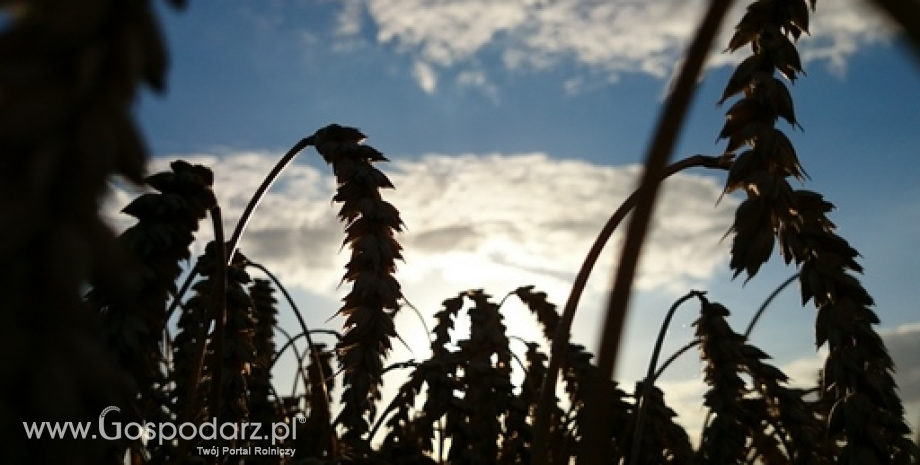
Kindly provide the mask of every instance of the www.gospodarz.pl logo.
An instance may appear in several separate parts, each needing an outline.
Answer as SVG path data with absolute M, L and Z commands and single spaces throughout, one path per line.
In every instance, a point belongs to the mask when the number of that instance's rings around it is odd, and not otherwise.
M 155 423 L 151 422 L 140 423 L 132 422 L 126 424 L 122 428 L 122 423 L 117 421 L 106 423 L 105 418 L 108 413 L 121 411 L 117 406 L 108 406 L 100 413 L 97 423 L 96 433 L 92 432 L 92 422 L 23 422 L 27 438 L 38 439 L 44 436 L 54 439 L 59 438 L 95 439 L 99 437 L 108 440 L 119 440 L 123 438 L 130 440 L 143 440 L 148 443 L 155 441 L 159 444 L 167 443 L 180 438 L 184 440 L 200 439 L 205 440 L 215 440 L 219 437 L 225 440 L 271 440 L 272 446 L 288 439 L 296 439 L 296 423 L 305 423 L 305 418 L 301 416 L 294 417 L 291 422 L 277 422 L 266 425 L 256 422 L 227 423 L 217 424 L 216 418 L 200 424 L 187 422 L 177 425 L 170 422 Z

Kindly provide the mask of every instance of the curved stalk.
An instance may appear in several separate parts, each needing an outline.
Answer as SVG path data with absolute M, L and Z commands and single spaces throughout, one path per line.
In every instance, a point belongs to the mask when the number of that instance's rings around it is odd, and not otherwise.
M 421 324 L 430 343 L 432 342 L 432 338 L 430 329 L 425 320 L 419 309 L 413 305 L 410 301 L 403 296 L 403 300 L 406 306 L 410 308 L 415 314 L 418 318 Z
M 656 382 L 667 368 L 678 358 L 691 349 L 701 344 L 697 338 L 681 348 L 670 356 L 658 369 L 654 374 L 651 379 L 652 383 Z
M 239 242 L 250 220 L 253 213 L 265 195 L 267 191 L 281 173 L 300 151 L 313 144 L 312 136 L 303 139 L 297 143 L 283 156 L 264 180 L 248 203 L 237 224 L 229 243 L 229 250 L 227 254 L 227 259 L 228 263 L 232 260 L 235 255 Z
M 207 344 L 207 334 L 209 327 L 208 321 L 215 321 L 215 357 L 217 361 L 213 377 L 216 381 L 212 387 L 209 410 L 220 424 L 219 413 L 222 369 L 219 355 L 223 352 L 224 326 L 226 315 L 226 296 L 227 262 L 223 259 L 225 255 L 224 241 L 224 234 L 220 206 L 214 206 L 209 210 L 215 235 L 216 252 L 218 260 L 214 274 L 215 281 L 211 297 L 211 307 L 205 323 L 199 330 L 197 336 L 194 371 L 187 389 L 185 405 L 179 415 L 180 421 L 185 422 L 195 418 L 198 407 L 196 403 L 196 393 L 200 387 L 201 377 Z M 179 441 L 179 449 L 174 462 L 185 456 L 191 444 L 189 441 Z M 174 298 L 172 310 L 179 304 L 181 293 Z M 186 284 L 189 284 L 194 272 L 187 279 Z M 218 438 L 218 448 L 222 441 Z
M 799 273 L 797 272 L 776 288 L 767 298 L 756 312 L 743 335 L 747 339 L 749 338 L 750 334 L 758 321 L 766 309 L 779 294 L 781 292 L 799 278 Z
M 694 92 L 699 74 L 724 16 L 732 4 L 732 0 L 713 0 L 710 5 L 692 43 L 686 59 L 680 71 L 673 93 L 668 100 L 654 136 L 647 158 L 639 190 L 641 194 L 634 213 L 629 223 L 616 275 L 610 295 L 598 358 L 599 378 L 608 380 L 614 371 L 619 345 L 639 256 L 647 233 L 652 213 L 666 165 L 675 144 Z M 603 454 L 606 430 L 604 426 L 603 409 L 590 407 L 602 405 L 604 394 L 597 388 L 591 395 L 587 410 L 586 429 L 581 455 L 587 465 L 603 463 L 607 456 Z
M 634 464 L 638 463 L 641 438 L 643 433 L 647 403 L 645 399 L 650 395 L 653 384 L 652 380 L 668 328 L 673 317 L 680 305 L 691 298 L 705 294 L 705 292 L 696 291 L 692 291 L 676 301 L 670 308 L 660 329 L 652 357 L 649 363 L 641 394 L 636 400 L 638 407 L 637 415 L 632 447 L 628 464 Z
M 321 387 L 323 391 L 323 398 L 327 409 L 331 412 L 331 405 L 329 399 L 329 394 L 325 382 L 326 378 L 323 372 L 320 358 L 316 352 L 314 343 L 310 335 L 311 333 L 302 315 L 290 294 L 273 273 L 259 263 L 248 262 L 247 265 L 258 269 L 272 280 L 284 296 L 295 315 L 308 344 L 313 362 L 316 366 L 321 379 Z M 275 168 L 266 180 L 262 187 L 266 187 L 272 183 L 268 181 L 283 169 L 283 165 L 286 164 L 285 159 L 289 162 L 299 150 L 296 145 Z M 334 453 L 333 455 L 337 456 L 338 450 L 336 438 L 334 434 L 330 434 L 330 439 Z M 304 143 L 309 139 L 305 139 L 297 145 L 308 146 Z M 250 202 L 250 205 L 256 205 L 258 201 Z M 239 224 L 243 224 L 243 219 L 247 218 L 244 213 L 244 217 Z M 239 225 L 237 231 L 241 231 L 244 226 L 241 229 Z M 257 199 L 258 194 L 252 198 Z M 265 192 L 263 191 L 260 186 L 260 191 Z M 300 369 L 303 369 L 302 364 Z
M 299 350 L 296 345 L 296 340 L 303 336 L 303 334 L 298 334 L 298 336 L 294 337 L 282 327 L 276 323 L 275 330 L 281 333 L 288 341 L 278 350 L 273 354 L 272 360 L 267 369 L 272 370 L 277 361 L 283 353 L 289 347 L 293 347 L 293 351 L 299 353 Z
M 294 378 L 290 396 L 295 397 L 300 380 L 303 379 L 305 386 L 305 394 L 310 385 L 309 378 L 309 371 L 307 367 L 304 367 L 304 362 L 309 351 L 314 361 L 318 359 L 318 346 L 309 346 L 299 353 L 295 349 L 294 353 L 298 361 L 298 371 L 301 376 L 295 376 Z M 325 395 L 327 391 L 326 384 L 326 378 L 321 376 L 320 383 Z M 321 372 L 321 365 L 317 364 L 317 370 Z M 326 403 L 328 407 L 330 405 L 327 398 Z
M 398 392 L 395 398 L 389 403 L 384 411 L 377 419 L 377 420 L 372 427 L 368 435 L 368 441 L 372 441 L 376 435 L 380 427 L 393 410 L 396 408 L 399 398 L 399 394 Z M 410 362 L 403 362 L 391 365 L 384 370 L 384 374 L 387 371 L 398 368 L 404 368 L 413 367 L 418 369 L 419 363 L 412 361 Z
M 549 414 L 555 391 L 556 380 L 562 365 L 574 316 L 590 275 L 610 237 L 629 212 L 636 206 L 640 191 L 635 191 L 626 199 L 607 221 L 589 251 L 576 277 L 562 313 L 551 344 L 550 359 L 540 392 L 540 397 L 536 407 L 534 425 L 534 444 L 546 444 L 549 436 Z M 713 169 L 729 169 L 730 161 L 722 157 L 708 156 L 697 154 L 674 163 L 666 168 L 662 176 L 663 179 L 683 170 L 695 167 L 703 167 Z M 534 465 L 546 465 L 546 457 L 541 454 L 534 454 Z
M 221 405 L 223 388 L 223 371 L 226 331 L 227 309 L 226 305 L 227 289 L 227 275 L 228 263 L 226 259 L 226 249 L 224 243 L 224 234 L 220 206 L 212 208 L 211 214 L 215 232 L 215 249 L 216 259 L 211 300 L 211 312 L 215 327 L 213 360 L 215 361 L 213 370 L 209 409 L 213 418 L 217 418 L 217 424 L 224 424 L 224 419 L 220 409 Z M 198 380 L 200 376 L 200 370 L 192 379 Z M 222 442 L 219 438 L 217 442 L 218 448 L 222 447 Z M 204 353 L 200 359 L 204 359 Z
M 299 353 L 299 350 L 296 345 L 296 341 L 306 336 L 305 332 L 292 337 L 287 334 L 288 342 L 274 354 L 271 365 L 273 367 L 287 349 L 288 347 L 292 347 L 292 351 Z M 336 336 L 340 341 L 341 335 L 337 332 L 332 330 L 320 329 L 315 329 L 310 331 L 313 334 L 331 334 Z M 278 326 L 277 330 L 283 331 L 283 329 Z
M 299 152 L 313 143 L 312 136 L 301 140 L 288 151 L 265 178 L 249 202 L 236 226 L 229 243 L 229 249 L 225 260 L 229 264 L 235 256 L 240 240 L 256 208 L 263 198 L 267 191 L 281 173 Z M 183 283 L 178 293 L 174 295 L 174 299 L 167 311 L 167 321 L 180 303 L 182 297 L 188 290 L 193 280 L 197 270 L 197 262 Z
M 166 322 L 170 319 L 177 308 L 182 307 L 181 299 L 187 292 L 193 281 L 198 269 L 197 261 L 194 266 L 190 270 L 188 275 L 177 293 L 170 293 L 173 299 L 166 313 Z

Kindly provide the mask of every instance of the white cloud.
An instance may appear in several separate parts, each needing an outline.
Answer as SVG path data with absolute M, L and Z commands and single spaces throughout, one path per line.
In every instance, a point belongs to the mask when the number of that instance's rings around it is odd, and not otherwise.
M 470 70 L 460 72 L 456 78 L 456 83 L 461 87 L 477 89 L 494 102 L 498 102 L 498 90 L 496 86 L 490 82 L 485 73 L 481 70 Z
M 398 276 L 407 298 L 429 313 L 444 299 L 468 288 L 484 288 L 497 298 L 519 286 L 532 284 L 549 294 L 549 300 L 561 305 L 583 257 L 608 216 L 632 189 L 639 174 L 639 166 L 607 167 L 580 161 L 555 159 L 541 153 L 511 155 L 493 154 L 429 155 L 417 160 L 400 160 L 380 166 L 398 188 L 382 194 L 400 210 L 408 229 L 397 238 L 405 248 L 406 262 L 399 266 Z M 338 288 L 347 254 L 340 250 L 343 229 L 335 217 L 337 207 L 329 202 L 336 186 L 328 171 L 297 162 L 289 167 L 257 210 L 242 243 L 242 251 L 251 259 L 267 265 L 288 287 L 298 287 L 333 300 L 345 294 Z M 638 288 L 679 295 L 724 268 L 728 244 L 718 241 L 731 222 L 736 201 L 726 197 L 718 207 L 713 204 L 720 191 L 717 180 L 695 175 L 678 175 L 665 182 L 666 189 L 657 210 L 657 220 L 645 252 L 637 283 Z M 191 154 L 180 158 L 212 167 L 216 173 L 215 189 L 223 210 L 228 234 L 252 194 L 281 154 L 253 152 L 217 155 Z M 896 376 L 910 422 L 920 414 L 920 323 L 879 330 L 898 368 Z M 700 404 L 705 386 L 699 378 L 660 381 L 669 405 L 680 415 L 679 421 L 695 435 L 705 413 Z M 811 385 L 826 353 L 777 362 L 795 386 Z M 598 270 L 604 279 L 595 279 L 589 295 L 602 294 L 620 241 L 616 236 Z M 531 318 L 511 311 L 505 314 L 510 333 L 527 336 L 535 331 Z M 111 214 L 129 201 L 132 195 L 116 188 L 105 209 L 121 229 L 132 221 Z M 404 334 L 412 347 L 423 350 L 426 342 L 414 332 Z M 174 157 L 156 158 L 150 172 L 164 169 Z M 205 241 L 211 237 L 209 224 L 203 222 L 200 237 Z M 332 315 L 336 308 L 315 310 L 323 319 Z M 317 157 L 311 149 L 300 157 Z
M 339 12 L 336 18 L 336 34 L 343 36 L 359 35 L 363 27 L 363 6 L 360 0 L 347 0 L 341 2 L 342 8 Z
M 435 71 L 430 65 L 420 61 L 415 63 L 413 70 L 413 75 L 421 88 L 427 93 L 433 93 L 437 85 L 437 76 Z
M 406 263 L 400 265 L 399 277 L 410 300 L 428 299 L 436 304 L 460 290 L 482 287 L 496 294 L 527 284 L 534 284 L 550 293 L 552 300 L 561 303 L 592 242 L 613 210 L 632 190 L 639 174 L 639 166 L 605 167 L 579 161 L 553 159 L 542 153 L 511 155 L 432 155 L 381 166 L 398 188 L 383 195 L 401 211 L 408 230 L 398 237 L 405 249 Z M 290 166 L 258 208 L 240 245 L 250 259 L 264 263 L 288 282 L 323 296 L 335 296 L 347 254 L 341 251 L 342 227 L 335 217 L 337 206 L 330 205 L 335 183 L 330 175 L 300 163 Z M 719 207 L 714 204 L 721 187 L 715 179 L 694 175 L 676 175 L 667 181 L 657 220 L 644 255 L 637 284 L 640 288 L 679 293 L 705 280 L 726 264 L 728 243 L 719 241 L 731 222 L 735 200 L 726 198 Z M 182 158 L 212 166 L 216 174 L 215 190 L 222 207 L 228 235 L 250 196 L 281 155 L 262 153 L 240 153 L 231 155 L 189 155 Z M 600 276 L 608 276 L 621 240 L 616 234 L 597 270 Z M 151 171 L 163 169 L 170 160 L 158 158 Z M 210 237 L 209 224 L 202 224 L 202 236 Z M 122 193 L 116 200 L 123 205 L 127 197 Z M 301 157 L 317 156 L 311 151 Z
M 562 63 L 576 63 L 614 79 L 619 73 L 636 72 L 664 78 L 672 72 L 673 64 L 679 59 L 696 27 L 706 4 L 703 0 L 662 0 L 649 2 L 592 0 L 510 0 L 498 2 L 485 0 L 364 0 L 365 9 L 358 8 L 349 2 L 342 16 L 358 18 L 366 11 L 380 43 L 391 44 L 415 60 L 437 68 L 477 69 L 481 67 L 479 56 L 485 53 L 498 55 L 508 70 L 540 70 Z M 824 60 L 835 69 L 842 70 L 848 58 L 862 46 L 887 40 L 893 30 L 877 13 L 868 11 L 859 0 L 820 1 L 812 19 L 812 37 L 805 36 L 799 44 L 805 61 Z M 723 49 L 749 2 L 738 2 L 732 13 L 728 16 L 715 50 Z M 714 53 L 710 63 L 717 65 L 738 61 L 743 54 L 730 55 Z M 352 26 L 358 19 L 345 21 Z

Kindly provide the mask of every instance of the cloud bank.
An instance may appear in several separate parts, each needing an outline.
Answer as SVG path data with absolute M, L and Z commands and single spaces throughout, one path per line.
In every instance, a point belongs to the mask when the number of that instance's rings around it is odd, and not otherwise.
M 598 232 L 621 201 L 632 191 L 639 174 L 639 166 L 614 167 L 600 166 L 581 161 L 560 160 L 541 153 L 521 154 L 432 154 L 416 160 L 402 160 L 381 166 L 398 188 L 383 192 L 384 197 L 400 210 L 408 229 L 397 238 L 405 248 L 405 261 L 398 273 L 408 297 L 429 296 L 437 302 L 463 289 L 484 287 L 491 292 L 502 293 L 524 284 L 536 284 L 561 301 Z M 241 250 L 251 259 L 265 264 L 288 283 L 321 295 L 339 295 L 338 285 L 348 253 L 341 250 L 342 226 L 334 216 L 338 208 L 330 202 L 336 184 L 328 171 L 322 172 L 306 164 L 297 163 L 289 167 L 258 208 L 241 243 Z M 730 224 L 736 203 L 730 197 L 715 205 L 721 190 L 719 182 L 707 176 L 681 174 L 668 180 L 637 280 L 638 288 L 680 292 L 704 281 L 726 265 L 728 241 L 719 241 Z M 219 155 L 187 155 L 180 158 L 212 167 L 216 173 L 215 188 L 229 232 L 261 180 L 281 155 L 266 153 L 239 153 Z M 600 276 L 608 275 L 622 238 L 615 235 L 599 268 Z M 122 191 L 110 200 L 109 212 L 117 211 L 131 196 Z M 162 170 L 173 157 L 157 159 L 150 171 Z M 112 219 L 125 228 L 131 221 L 123 216 Z M 202 238 L 210 237 L 209 224 L 202 224 Z
M 561 64 L 569 64 L 607 80 L 616 80 L 621 73 L 645 73 L 662 79 L 670 74 L 690 40 L 706 6 L 703 0 L 614 1 L 600 0 L 347 0 L 337 16 L 339 40 L 351 41 L 360 36 L 370 36 L 376 43 L 390 45 L 414 60 L 414 75 L 421 87 L 428 93 L 435 91 L 438 73 L 483 69 L 483 61 L 497 59 L 506 71 L 537 71 Z M 810 26 L 813 36 L 801 39 L 800 48 L 804 61 L 824 60 L 837 70 L 842 70 L 847 60 L 861 47 L 887 40 L 893 31 L 885 20 L 858 0 L 819 1 Z M 749 1 L 739 3 L 727 19 L 715 49 L 723 49 Z M 710 60 L 713 65 L 725 64 L 741 58 L 715 52 Z M 570 92 L 573 81 L 569 81 L 566 87 Z

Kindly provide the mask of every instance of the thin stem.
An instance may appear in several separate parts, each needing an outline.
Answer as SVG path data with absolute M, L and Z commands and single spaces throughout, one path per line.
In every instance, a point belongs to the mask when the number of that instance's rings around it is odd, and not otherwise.
M 226 334 L 226 317 L 227 271 L 228 263 L 225 258 L 226 252 L 221 212 L 220 207 L 214 207 L 211 212 L 211 216 L 215 235 L 215 270 L 212 279 L 213 286 L 211 300 L 211 310 L 215 326 L 215 341 L 213 356 L 214 363 L 212 380 L 210 406 L 211 415 L 217 419 L 217 424 L 223 424 L 220 407 L 222 398 L 223 378 L 223 363 Z M 218 449 L 222 444 L 218 439 Z M 201 373 L 196 373 L 195 380 Z
M 172 314 L 176 308 L 180 309 L 184 312 L 188 312 L 184 304 L 183 305 L 179 296 L 188 291 L 188 287 L 191 283 L 192 279 L 187 279 L 182 288 L 178 293 L 175 292 L 171 289 L 168 290 L 169 295 L 173 300 L 166 317 L 166 322 L 171 318 Z M 189 276 L 193 276 L 195 270 L 192 270 L 192 274 Z
M 207 344 L 207 334 L 211 320 L 215 320 L 215 358 L 217 362 L 212 376 L 211 413 L 215 417 L 219 416 L 220 397 L 221 391 L 222 362 L 224 327 L 226 316 L 226 268 L 224 240 L 221 211 L 219 206 L 215 206 L 209 210 L 215 235 L 215 248 L 218 260 L 216 264 L 210 305 L 205 320 L 198 329 L 194 369 L 186 393 L 186 401 L 179 418 L 184 423 L 195 419 L 198 406 L 196 405 L 197 395 L 200 386 Z M 186 457 L 191 441 L 179 441 L 178 453 L 173 458 L 171 462 L 176 463 Z M 197 268 L 197 264 L 187 279 L 182 291 L 175 298 L 169 313 L 177 306 L 181 296 L 187 289 Z M 222 440 L 218 439 L 217 447 L 221 446 Z M 221 424 L 219 417 L 216 421 Z
M 799 277 L 799 273 L 794 274 L 774 290 L 765 300 L 755 314 L 748 326 L 744 334 L 744 338 L 748 339 L 752 331 L 759 319 L 775 298 L 787 287 Z M 699 345 L 700 341 L 696 339 L 693 343 L 689 344 L 676 353 L 671 359 L 675 359 L 682 354 L 694 346 Z M 708 426 L 711 418 L 712 412 L 710 409 L 707 413 L 702 426 L 701 431 L 705 431 Z M 660 377 L 660 371 L 654 378 Z M 666 363 L 665 367 L 670 364 L 671 360 Z M 702 444 L 702 435 L 701 437 L 701 446 Z M 663 371 L 664 367 L 660 370 Z
M 608 304 L 598 357 L 599 380 L 609 379 L 614 371 L 623 327 L 639 256 L 647 233 L 653 209 L 668 160 L 675 144 L 694 92 L 697 80 L 711 45 L 724 16 L 731 5 L 732 0 L 713 0 L 701 24 L 677 79 L 674 92 L 667 101 L 645 162 L 645 168 L 640 185 L 640 198 L 629 223 L 616 275 Z M 607 458 L 604 445 L 608 428 L 604 426 L 604 409 L 598 408 L 604 402 L 602 389 L 596 388 L 590 395 L 587 411 L 585 436 L 581 455 L 586 465 L 601 465 Z
M 308 353 L 313 354 L 319 351 L 319 347 L 311 345 L 299 353 L 295 351 L 295 356 L 298 361 L 298 374 L 301 376 L 295 376 L 293 382 L 290 396 L 295 398 L 300 379 L 301 381 L 302 378 L 305 385 L 305 390 L 310 387 L 309 374 L 309 369 L 304 366 L 304 360 Z M 326 382 L 325 378 L 321 376 L 319 381 L 324 387 Z M 321 365 L 316 364 L 318 370 L 321 370 Z M 325 386 L 323 389 L 325 395 Z M 327 406 L 329 404 L 327 400 L 326 402 Z
M 403 296 L 403 300 L 407 306 L 414 311 L 422 325 L 430 344 L 433 341 L 430 329 L 425 320 L 424 317 L 418 308 L 412 304 L 409 300 L 404 297 Z
M 712 408 L 708 409 L 701 428 L 700 429 L 700 441 L 697 450 L 701 450 L 702 449 L 705 438 L 706 429 L 709 425 L 713 415 Z
M 297 340 L 306 336 L 306 333 L 301 333 L 296 336 L 292 337 L 288 334 L 288 342 L 274 354 L 271 366 L 273 367 L 287 349 L 290 346 L 294 352 L 300 352 L 295 343 Z M 341 335 L 336 331 L 321 329 L 310 330 L 310 334 L 331 334 L 336 336 L 341 341 Z M 281 327 L 276 328 L 283 331 Z
M 191 381 L 187 387 L 185 407 L 180 418 L 185 422 L 193 420 L 196 416 L 197 404 L 197 393 L 200 387 L 201 375 L 203 368 L 207 342 L 207 333 L 210 325 L 209 323 L 212 318 L 213 305 L 205 316 L 205 320 L 201 324 L 196 335 L 195 360 L 194 370 L 190 378 Z M 172 310 L 178 303 L 191 282 L 198 266 L 197 261 L 196 264 L 183 286 L 182 290 L 174 299 Z M 216 228 L 217 223 L 213 218 L 214 212 L 219 207 L 215 207 L 211 209 L 212 223 L 215 224 L 215 234 L 219 231 L 222 236 L 222 228 Z
M 276 323 L 275 328 L 277 330 L 287 339 L 287 342 L 278 350 L 273 354 L 273 358 L 268 368 L 269 372 L 274 366 L 283 353 L 288 347 L 292 347 L 294 352 L 299 353 L 299 350 L 295 344 L 296 340 L 304 336 L 302 333 L 297 335 L 296 337 L 293 337 L 282 327 Z
M 659 330 L 658 336 L 648 368 L 640 397 L 636 399 L 638 407 L 636 423 L 630 457 L 629 464 L 634 464 L 638 463 L 641 438 L 643 433 L 647 404 L 646 400 L 651 393 L 653 384 L 652 378 L 655 372 L 658 360 L 667 331 L 674 314 L 681 304 L 693 297 L 705 294 L 699 291 L 692 291 L 676 301 L 670 308 L 665 317 L 665 319 Z
M 588 253 L 576 277 L 556 329 L 551 345 L 550 357 L 546 376 L 543 380 L 535 412 L 534 429 L 534 444 L 546 444 L 549 438 L 550 416 L 551 407 L 554 403 L 555 385 L 564 358 L 575 313 L 588 280 L 606 244 L 619 225 L 636 204 L 638 199 L 638 191 L 635 191 L 626 199 L 607 221 Z M 666 178 L 676 173 L 694 167 L 703 167 L 713 169 L 726 169 L 730 166 L 728 160 L 723 157 L 706 156 L 698 154 L 679 161 L 666 168 L 662 178 Z M 547 465 L 545 454 L 534 454 L 533 465 Z
M 265 267 L 258 263 L 248 262 L 247 264 L 260 270 L 272 280 L 276 286 L 281 291 L 295 315 L 310 349 L 311 356 L 321 379 L 321 387 L 323 391 L 323 397 L 327 411 L 331 411 L 331 406 L 328 391 L 326 385 L 325 373 L 323 372 L 320 358 L 314 349 L 316 347 L 311 336 L 311 332 L 306 324 L 301 312 L 299 310 L 291 295 L 278 279 Z M 308 145 L 305 141 L 310 140 L 309 138 L 303 140 L 288 153 L 284 157 L 293 159 L 293 154 L 300 150 Z M 330 435 L 330 439 L 334 457 L 338 457 L 338 452 L 337 439 L 333 431 Z M 284 158 L 266 180 L 270 179 L 276 172 L 280 172 L 283 167 L 282 162 L 287 163 Z M 296 148 L 303 143 L 303 148 Z M 263 183 L 263 187 L 267 188 L 266 183 Z
M 313 144 L 312 136 L 303 139 L 294 145 L 279 161 L 263 181 L 247 205 L 240 219 L 237 224 L 229 243 L 229 251 L 227 255 L 228 262 L 232 260 L 235 255 L 240 240 L 250 220 L 253 213 L 273 183 L 281 173 L 300 151 Z
M 509 352 L 512 357 L 517 361 L 518 365 L 521 369 L 526 379 L 529 372 L 526 367 L 526 366 L 516 353 L 510 350 L 509 347 Z M 519 336 L 513 335 L 509 335 L 508 338 L 509 340 L 513 339 L 523 343 L 527 345 L 531 343 Z
M 697 347 L 701 343 L 699 339 L 696 339 L 689 343 L 684 346 L 669 357 L 654 374 L 651 379 L 652 383 L 656 382 L 667 368 L 678 358 L 692 348 Z
M 410 360 L 402 362 L 397 362 L 390 365 L 384 368 L 381 373 L 383 375 L 390 371 L 397 369 L 416 368 L 421 364 L 414 359 L 410 359 Z
M 300 377 L 295 376 L 291 393 L 291 397 L 295 397 L 300 379 L 303 379 L 305 386 L 309 386 L 309 382 L 308 378 L 309 372 L 303 368 L 303 361 L 306 357 L 307 351 L 311 349 L 307 347 L 304 351 L 298 354 L 295 348 L 295 356 L 298 360 L 299 366 Z M 328 380 L 336 375 L 332 374 L 325 378 L 321 365 L 317 365 L 317 370 L 323 383 L 324 393 L 326 392 L 325 384 Z M 328 330 L 311 330 L 311 333 L 320 333 Z M 306 335 L 303 333 L 297 336 L 298 338 Z M 318 348 L 321 346 L 315 346 L 320 353 L 323 352 Z M 339 340 L 341 340 L 340 335 L 336 334 Z M 314 356 L 313 361 L 317 360 Z M 330 353 L 334 349 L 330 349 Z
M 749 324 L 744 334 L 744 338 L 748 339 L 753 329 L 762 315 L 775 298 L 787 287 L 798 279 L 799 273 L 797 272 L 780 285 L 770 294 L 757 311 Z
M 263 181 L 250 200 L 237 224 L 229 243 L 229 251 L 226 255 L 226 261 L 228 265 L 234 258 L 238 248 L 239 242 L 255 210 L 275 180 L 300 151 L 311 145 L 313 141 L 312 136 L 303 139 L 293 146 L 279 161 Z M 167 312 L 167 320 L 174 312 L 182 297 L 187 291 L 197 270 L 197 264 L 193 267 Z
M 373 441 L 373 439 L 376 435 L 380 427 L 393 410 L 397 407 L 397 403 L 400 399 L 401 390 L 388 405 L 382 414 L 378 418 L 371 429 L 368 438 L 368 442 Z M 391 365 L 383 370 L 382 374 L 383 374 L 392 369 L 414 367 L 417 371 L 419 364 L 413 360 L 408 362 L 402 362 Z
M 166 318 L 166 322 L 170 319 L 177 308 L 182 306 L 181 299 L 187 292 L 191 285 L 198 270 L 198 265 L 197 261 L 190 271 L 178 292 L 172 295 L 173 300 L 167 311 Z

